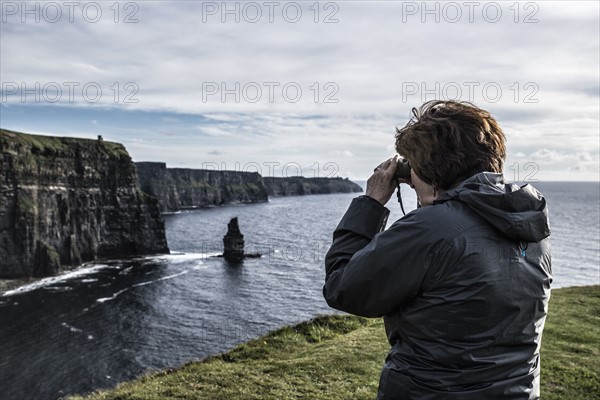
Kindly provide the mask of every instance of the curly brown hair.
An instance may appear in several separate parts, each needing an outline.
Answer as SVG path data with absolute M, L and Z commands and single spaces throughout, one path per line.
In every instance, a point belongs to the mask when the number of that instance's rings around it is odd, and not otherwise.
M 434 100 L 425 103 L 419 109 L 413 108 L 411 120 L 401 129 L 396 128 L 396 149 L 399 154 L 408 160 L 417 175 L 425 182 L 431 185 L 437 190 L 448 190 L 464 180 L 480 172 L 486 171 L 501 173 L 506 154 L 504 133 L 490 113 L 468 102 Z

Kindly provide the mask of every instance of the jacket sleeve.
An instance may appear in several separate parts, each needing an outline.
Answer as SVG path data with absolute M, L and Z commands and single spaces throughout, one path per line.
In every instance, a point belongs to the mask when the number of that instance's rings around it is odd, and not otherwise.
M 348 210 L 340 222 L 333 235 L 333 243 L 325 257 L 326 276 L 323 291 L 325 299 L 331 307 L 357 315 L 368 317 L 379 317 L 390 312 L 418 294 L 427 273 L 435 244 L 428 244 L 427 227 L 420 223 L 420 212 L 412 212 L 396 222 L 387 230 L 383 231 L 389 211 L 375 200 L 366 196 L 362 196 L 353 200 Z

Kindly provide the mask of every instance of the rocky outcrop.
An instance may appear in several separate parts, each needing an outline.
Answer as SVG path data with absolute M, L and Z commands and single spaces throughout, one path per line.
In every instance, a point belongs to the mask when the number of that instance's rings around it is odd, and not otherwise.
M 226 234 L 223 239 L 224 245 L 224 249 L 223 256 L 227 261 L 234 262 L 239 262 L 243 260 L 244 256 L 244 237 L 240 230 L 237 217 L 233 217 L 230 221 L 228 225 L 228 229 Z
M 166 164 L 161 162 L 136 162 L 136 166 L 141 188 L 145 192 L 158 198 L 162 212 L 171 212 L 185 209 L 237 203 L 252 203 L 268 201 L 268 196 L 286 196 L 316 194 L 345 193 L 362 192 L 362 188 L 346 178 L 306 178 L 302 177 L 266 178 L 255 172 L 224 171 L 195 169 L 167 168 Z
M 121 144 L 96 140 L 29 135 L 0 129 L 0 278 L 11 278 L 52 275 L 63 267 L 101 258 L 112 258 L 125 256 L 168 252 L 164 227 L 157 201 L 139 190 L 135 167 L 127 151 Z
M 228 229 L 226 234 L 223 239 L 224 249 L 223 254 L 216 257 L 223 257 L 229 264 L 237 265 L 247 258 L 261 258 L 261 253 L 245 253 L 244 248 L 245 244 L 244 237 L 240 230 L 237 217 L 233 217 L 228 224 Z
M 356 193 L 364 191 L 360 186 L 346 178 L 316 178 L 294 177 L 264 177 L 263 181 L 266 187 L 269 196 L 288 196 L 299 195 L 320 194 L 343 193 Z
M 247 203 L 264 202 L 268 200 L 267 191 L 259 174 L 255 172 L 223 171 L 195 169 L 167 168 L 165 163 L 155 162 L 136 162 L 140 185 L 143 191 L 158 198 L 162 211 L 177 211 L 183 209 L 238 203 Z

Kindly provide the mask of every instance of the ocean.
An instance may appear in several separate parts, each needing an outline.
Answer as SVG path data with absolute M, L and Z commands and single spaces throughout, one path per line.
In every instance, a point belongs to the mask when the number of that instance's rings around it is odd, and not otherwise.
M 109 387 L 149 371 L 171 368 L 224 351 L 276 328 L 309 319 L 317 315 L 333 313 L 322 298 L 324 275 L 323 262 L 333 231 L 356 193 L 273 198 L 267 203 L 228 206 L 194 210 L 164 216 L 171 254 L 85 264 L 82 268 L 17 289 L 0 297 L 0 399 L 57 399 L 68 394 L 89 392 L 95 389 Z M 553 259 L 554 288 L 600 283 L 600 191 L 598 183 L 543 183 L 534 184 L 545 196 L 549 205 Z M 222 238 L 232 217 L 238 217 L 240 228 L 245 237 L 247 252 L 261 252 L 263 258 L 246 260 L 242 266 L 230 266 L 222 258 L 212 257 L 222 251 Z M 416 200 L 412 191 L 405 188 L 402 192 L 406 212 L 416 207 Z M 394 199 L 388 205 L 391 211 L 388 225 L 402 216 L 399 205 Z

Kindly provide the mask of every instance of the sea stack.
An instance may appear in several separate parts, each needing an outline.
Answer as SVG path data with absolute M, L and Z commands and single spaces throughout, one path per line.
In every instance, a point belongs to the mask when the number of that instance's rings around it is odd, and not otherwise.
M 226 234 L 223 239 L 224 245 L 224 251 L 223 256 L 226 260 L 230 262 L 237 263 L 241 262 L 244 258 L 244 238 L 239 228 L 238 221 L 237 217 L 233 217 L 228 224 L 228 230 Z

